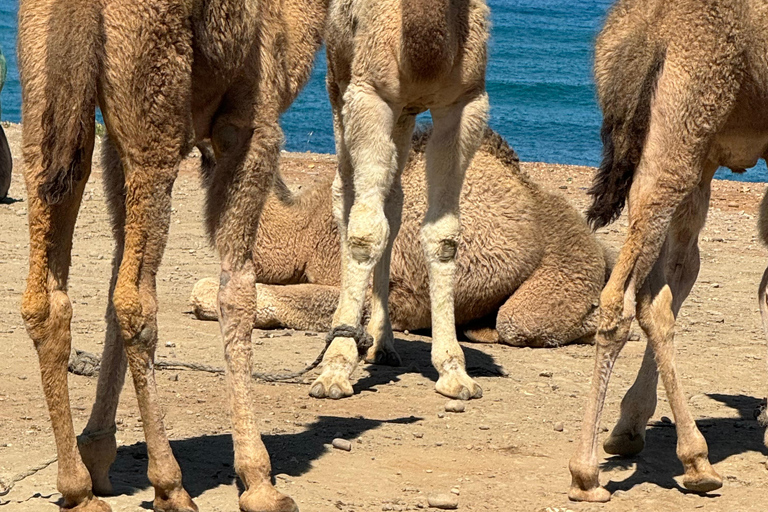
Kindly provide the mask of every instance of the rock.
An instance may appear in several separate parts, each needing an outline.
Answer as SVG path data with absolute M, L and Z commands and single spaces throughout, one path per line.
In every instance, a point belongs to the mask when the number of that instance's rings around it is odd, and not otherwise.
M 666 416 L 662 416 L 661 418 L 661 422 L 667 424 L 672 424 L 672 420 L 670 418 Z
M 444 408 L 446 412 L 460 413 L 465 411 L 465 405 L 463 401 L 457 400 L 451 400 L 446 403 Z
M 560 421 L 561 422 L 558 422 L 554 423 L 553 427 L 555 431 L 559 432 L 563 432 L 564 430 L 564 423 Z
M 543 371 L 539 373 L 539 376 L 543 377 L 550 378 L 553 376 L 553 372 L 549 371 Z
M 348 452 L 352 450 L 352 443 L 348 440 L 341 438 L 335 438 L 332 442 L 332 446 L 337 449 L 341 450 L 348 451 Z
M 480 425 L 479 428 L 480 430 L 484 430 L 485 431 L 490 430 L 490 427 L 487 425 Z
M 440 509 L 449 510 L 453 510 L 458 508 L 458 497 L 452 494 L 438 494 L 429 496 L 427 500 L 430 507 Z
M 640 339 L 640 334 L 638 333 L 631 333 L 629 336 L 629 341 L 639 341 Z
M 437 415 L 437 417 L 442 419 L 443 417 L 444 419 L 445 415 L 443 412 L 439 412 Z

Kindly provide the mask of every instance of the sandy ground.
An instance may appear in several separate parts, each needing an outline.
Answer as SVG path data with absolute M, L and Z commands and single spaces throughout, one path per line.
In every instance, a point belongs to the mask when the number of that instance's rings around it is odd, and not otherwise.
M 509 378 L 477 376 L 486 393 L 460 414 L 442 413 L 446 399 L 433 391 L 436 374 L 429 362 L 429 337 L 397 333 L 397 347 L 407 366 L 400 368 L 363 366 L 354 373 L 356 395 L 341 401 L 310 400 L 307 384 L 255 384 L 262 431 L 270 453 L 277 487 L 295 498 L 303 512 L 403 510 L 425 509 L 428 494 L 458 491 L 461 511 L 506 511 L 763 510 L 768 506 L 766 450 L 753 412 L 765 393 L 765 346 L 756 301 L 756 289 L 766 261 L 766 251 L 755 239 L 756 209 L 766 184 L 715 182 L 709 221 L 702 235 L 702 270 L 697 284 L 681 312 L 677 332 L 679 368 L 691 408 L 709 444 L 711 461 L 725 480 L 724 488 L 705 497 L 689 493 L 680 486 L 682 468 L 675 456 L 675 429 L 661 417 L 672 417 L 661 389 L 658 410 L 649 423 L 646 449 L 638 458 L 603 458 L 602 480 L 615 495 L 606 505 L 569 503 L 566 494 L 571 479 L 566 466 L 577 441 L 595 348 L 582 346 L 535 350 L 464 343 L 469 366 L 502 365 L 509 373 Z M 6 129 L 17 161 L 10 203 L 0 204 L 0 475 L 8 477 L 55 455 L 55 446 L 43 398 L 36 356 L 18 313 L 27 265 L 26 195 L 20 178 L 19 127 Z M 239 490 L 235 475 L 223 379 L 215 375 L 185 372 L 160 372 L 157 379 L 172 447 L 182 466 L 185 486 L 203 511 L 235 510 Z M 204 236 L 201 220 L 202 193 L 198 185 L 195 160 L 187 160 L 176 183 L 170 240 L 158 278 L 160 338 L 158 357 L 221 365 L 223 361 L 217 323 L 194 321 L 186 299 L 198 278 L 217 274 L 218 264 Z M 93 352 L 101 351 L 112 243 L 102 191 L 100 169 L 96 167 L 88 185 L 75 236 L 70 291 L 74 309 L 72 327 L 75 346 Z M 111 473 L 117 495 L 106 499 L 115 511 L 150 510 L 153 491 L 146 478 L 147 458 L 134 391 L 127 385 L 117 414 L 119 453 Z M 296 369 L 315 357 L 323 343 L 321 335 L 289 331 L 254 332 L 257 370 Z M 0 501 L 3 511 L 55 511 L 57 501 L 55 464 L 21 482 Z M 585 190 L 595 169 L 532 163 L 522 167 L 545 187 L 565 195 L 582 210 L 586 204 Z M 614 371 L 602 425 L 610 429 L 617 418 L 620 399 L 634 378 L 644 350 L 643 338 L 627 344 Z M 321 155 L 285 154 L 284 171 L 291 183 L 306 183 L 332 170 L 333 158 Z M 70 375 L 69 382 L 76 432 L 84 427 L 94 395 L 96 379 Z M 599 234 L 612 246 L 618 245 L 627 225 L 623 219 Z M 335 436 L 354 440 L 351 453 L 332 449 L 330 443 Z M 563 432 L 553 429 L 555 422 L 563 422 Z

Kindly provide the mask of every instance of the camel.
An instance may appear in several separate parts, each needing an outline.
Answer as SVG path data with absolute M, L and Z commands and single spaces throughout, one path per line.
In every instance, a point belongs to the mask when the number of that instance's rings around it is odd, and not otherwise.
M 430 109 L 434 128 L 426 149 L 428 206 L 421 229 L 421 241 L 428 268 L 432 325 L 432 361 L 439 374 L 435 390 L 446 396 L 464 399 L 481 397 L 483 389 L 466 374 L 464 355 L 456 337 L 453 287 L 459 231 L 459 195 L 466 167 L 480 143 L 488 117 L 488 99 L 485 86 L 489 10 L 483 0 L 332 0 L 328 13 L 326 39 L 328 62 L 327 87 L 333 112 L 338 168 L 332 188 L 334 214 L 341 239 L 341 283 L 339 301 L 328 337 L 330 342 L 323 359 L 323 371 L 309 388 L 311 397 L 339 399 L 354 394 L 349 378 L 362 356 L 373 346 L 373 352 L 393 353 L 393 338 L 388 309 L 389 266 L 393 242 L 399 230 L 403 200 L 400 175 L 406 161 L 417 114 Z M 365 329 L 361 325 L 367 286 L 373 274 L 370 319 Z
M 155 511 L 197 511 L 196 506 L 182 484 L 182 476 L 167 439 L 152 366 L 158 338 L 156 276 L 168 234 L 172 187 L 182 158 L 198 143 L 204 151 L 203 182 L 207 189 L 206 218 L 208 233 L 222 260 L 218 303 L 226 363 L 226 385 L 233 426 L 234 466 L 245 488 L 238 501 L 241 511 L 282 512 L 298 510 L 294 501 L 273 488 L 269 457 L 260 437 L 250 389 L 251 339 L 255 313 L 255 271 L 251 255 L 258 218 L 276 172 L 281 140 L 278 115 L 288 107 L 307 80 L 322 33 L 328 0 L 197 0 L 183 3 L 152 0 L 113 2 L 22 0 L 19 7 L 18 49 L 23 98 L 23 153 L 29 205 L 30 248 L 29 273 L 20 311 L 38 353 L 43 385 L 58 451 L 58 488 L 63 497 L 62 509 L 92 512 L 111 510 L 106 502 L 93 496 L 110 494 L 109 468 L 116 455 L 114 418 L 127 364 L 131 370 L 147 443 L 149 480 L 155 491 Z M 107 316 L 107 331 L 95 403 L 82 436 L 75 437 L 67 389 L 67 362 L 71 346 L 70 321 L 73 313 L 67 290 L 73 229 L 93 156 L 95 107 L 100 106 L 108 135 L 102 154 L 104 178 L 116 244 Z
M 601 294 L 596 360 L 579 446 L 569 465 L 573 483 L 568 496 L 573 500 L 607 501 L 611 496 L 598 480 L 597 429 L 613 364 L 626 341 L 635 314 L 649 341 L 638 377 L 622 401 L 620 419 L 604 443 L 606 453 L 632 456 L 644 448 L 646 423 L 655 410 L 658 373 L 662 379 L 677 426 L 677 453 L 684 469 L 683 486 L 695 492 L 707 492 L 721 487 L 722 479 L 708 462 L 708 447 L 689 410 L 675 365 L 673 340 L 676 315 L 695 282 L 699 268 L 698 235 L 705 222 L 710 195 L 710 183 L 718 165 L 742 172 L 768 155 L 768 63 L 764 57 L 768 39 L 768 13 L 763 2 L 755 0 L 668 1 L 658 0 L 620 0 L 612 9 L 596 42 L 595 73 L 598 95 L 603 114 L 604 158 L 589 193 L 594 197 L 587 218 L 595 228 L 606 225 L 618 217 L 626 201 L 629 205 L 629 225 L 626 238 L 606 287 Z M 761 237 L 768 242 L 768 200 L 761 207 Z M 767 335 L 765 276 L 759 293 Z
M 608 272 L 604 252 L 579 214 L 561 196 L 545 192 L 520 171 L 517 155 L 500 135 L 487 128 L 481 144 L 468 168 L 460 201 L 463 229 L 459 238 L 455 306 L 456 322 L 470 341 L 503 343 L 516 346 L 551 347 L 587 339 L 595 332 L 597 317 L 597 302 Z M 258 228 L 253 256 L 257 274 L 257 328 L 287 328 L 327 332 L 339 298 L 340 274 L 339 238 L 331 206 L 331 179 L 296 196 L 279 181 L 266 202 Z M 393 329 L 399 331 L 431 328 L 427 269 L 418 240 L 419 223 L 426 212 L 425 149 L 430 132 L 421 130 L 414 135 L 411 154 L 401 176 L 404 195 L 402 228 L 393 245 L 389 294 L 389 314 Z M 190 301 L 197 319 L 216 320 L 217 278 L 203 278 L 194 287 Z M 398 353 L 368 350 L 366 361 L 400 366 Z M 364 318 L 370 315 L 367 303 Z M 556 319 L 549 313 L 558 310 Z

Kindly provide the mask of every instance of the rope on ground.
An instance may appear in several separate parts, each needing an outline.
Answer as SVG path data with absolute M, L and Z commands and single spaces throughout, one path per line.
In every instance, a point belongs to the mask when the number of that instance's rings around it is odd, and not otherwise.
M 4 496 L 8 494 L 17 483 L 29 477 L 46 468 L 58 460 L 58 457 L 53 457 L 7 479 L 0 477 L 0 496 Z M 103 438 L 116 434 L 116 425 L 110 427 L 99 431 L 89 433 L 85 432 L 77 437 L 79 447 L 80 446 L 86 445 Z

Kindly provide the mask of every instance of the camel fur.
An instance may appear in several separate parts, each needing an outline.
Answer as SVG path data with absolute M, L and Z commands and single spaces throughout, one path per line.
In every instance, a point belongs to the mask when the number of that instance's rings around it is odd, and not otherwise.
M 602 249 L 579 214 L 562 197 L 545 192 L 520 171 L 517 155 L 498 134 L 487 128 L 483 141 L 467 171 L 460 201 L 463 225 L 458 246 L 455 309 L 456 321 L 470 340 L 478 342 L 499 342 L 517 346 L 550 347 L 588 339 L 596 329 L 598 297 L 607 276 L 606 260 Z M 331 317 L 338 303 L 340 257 L 338 232 L 332 213 L 330 179 L 296 196 L 285 187 L 278 186 L 267 199 L 258 229 L 253 256 L 257 274 L 257 328 L 287 328 L 303 330 L 329 331 Z M 426 210 L 425 167 L 424 151 L 430 132 L 420 131 L 413 137 L 412 152 L 401 177 L 404 194 L 402 227 L 393 245 L 389 293 L 389 311 L 392 328 L 397 331 L 424 329 L 431 327 L 428 275 L 418 238 L 419 224 Z M 199 319 L 217 320 L 218 279 L 204 278 L 195 285 L 190 298 L 194 313 Z M 396 352 L 385 359 L 371 349 L 366 360 L 371 362 L 400 365 Z
M 612 9 L 596 42 L 595 77 L 603 118 L 604 158 L 592 186 L 593 203 L 587 218 L 596 228 L 608 224 L 620 214 L 626 200 L 629 206 L 629 225 L 626 238 L 606 287 L 601 294 L 596 361 L 578 449 L 570 462 L 572 484 L 569 495 L 572 500 L 607 501 L 611 495 L 598 481 L 597 429 L 613 364 L 626 341 L 632 320 L 636 316 L 649 341 L 638 377 L 622 401 L 620 419 L 604 444 L 606 453 L 630 456 L 644 448 L 646 423 L 655 411 L 657 381 L 660 372 L 677 427 L 677 453 L 684 469 L 683 486 L 699 493 L 719 488 L 723 481 L 708 462 L 708 447 L 689 410 L 674 361 L 674 327 L 676 315 L 695 282 L 700 264 L 698 236 L 705 222 L 710 196 L 710 182 L 719 165 L 741 173 L 768 155 L 768 63 L 765 50 L 768 45 L 768 10 L 764 1 L 752 0 L 677 0 L 620 0 Z M 768 323 L 765 289 L 767 274 L 760 288 L 760 303 L 767 335 Z M 760 236 L 768 241 L 766 200 L 761 207 Z
M 156 276 L 168 234 L 172 188 L 181 160 L 196 143 L 204 151 L 207 229 L 222 261 L 218 303 L 225 352 L 228 396 L 233 426 L 234 466 L 244 486 L 238 507 L 246 512 L 296 512 L 296 503 L 273 487 L 269 457 L 262 442 L 251 398 L 251 336 L 255 314 L 255 270 L 251 254 L 261 209 L 274 180 L 282 137 L 278 120 L 308 78 L 324 25 L 327 0 L 198 0 L 180 1 L 154 0 L 94 1 L 20 0 L 18 49 L 23 98 L 23 154 L 29 203 L 30 254 L 28 279 L 20 310 L 38 353 L 42 380 L 58 451 L 58 488 L 63 497 L 62 509 L 84 512 L 108 512 L 109 504 L 93 496 L 110 494 L 109 467 L 116 457 L 115 413 L 127 366 L 131 369 L 147 445 L 149 480 L 155 489 L 154 510 L 196 512 L 197 507 L 182 485 L 181 471 L 166 437 L 152 363 L 158 338 Z M 91 170 L 95 107 L 100 107 L 108 134 L 102 153 L 105 186 L 116 244 L 107 316 L 107 331 L 95 403 L 82 437 L 74 434 L 67 385 L 67 362 L 70 351 L 72 307 L 67 292 L 73 230 L 85 184 Z
M 387 306 L 392 245 L 400 227 L 403 198 L 400 176 L 407 160 L 416 114 L 430 109 L 434 128 L 425 152 L 428 207 L 419 233 L 428 267 L 432 332 L 432 361 L 439 374 L 436 390 L 446 396 L 465 399 L 481 397 L 483 389 L 466 374 L 464 354 L 456 338 L 453 289 L 460 227 L 459 199 L 464 173 L 483 136 L 489 110 L 485 84 L 489 11 L 483 0 L 332 0 L 328 13 L 326 36 L 328 63 L 327 86 L 333 113 L 338 167 L 332 190 L 334 216 L 337 222 L 341 241 L 341 290 L 329 337 L 334 338 L 324 356 L 322 373 L 310 387 L 311 397 L 339 399 L 354 393 L 349 379 L 359 360 L 362 346 L 372 340 L 374 353 L 392 354 L 394 339 Z M 373 281 L 370 315 L 365 331 L 360 330 L 367 290 L 372 275 Z M 349 332 L 363 333 L 350 337 Z

